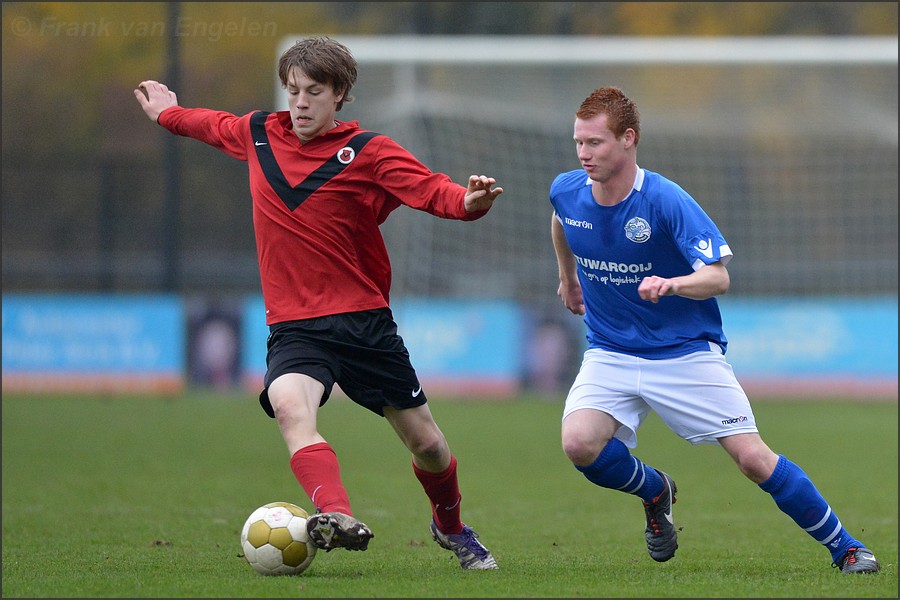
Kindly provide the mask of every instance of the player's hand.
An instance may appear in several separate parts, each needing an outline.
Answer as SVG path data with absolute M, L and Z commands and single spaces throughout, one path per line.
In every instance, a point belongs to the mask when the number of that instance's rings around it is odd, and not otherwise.
M 161 112 L 166 109 L 178 105 L 177 97 L 175 93 L 169 90 L 167 86 L 161 83 L 152 80 L 148 80 L 140 83 L 137 89 L 134 90 L 134 94 L 145 113 L 152 121 L 156 122 Z
M 562 300 L 565 307 L 575 315 L 585 315 L 585 308 L 583 300 L 582 288 L 577 283 L 574 285 L 566 285 L 561 282 L 556 293 Z
M 491 208 L 494 200 L 498 196 L 503 192 L 502 187 L 494 187 L 496 180 L 490 177 L 473 175 L 469 177 L 467 191 L 464 200 L 465 208 L 468 213 L 487 210 Z
M 675 295 L 675 290 L 672 280 L 656 276 L 651 276 L 643 279 L 639 285 L 638 290 L 639 296 L 644 300 L 654 303 L 658 303 L 661 297 L 666 296 Z

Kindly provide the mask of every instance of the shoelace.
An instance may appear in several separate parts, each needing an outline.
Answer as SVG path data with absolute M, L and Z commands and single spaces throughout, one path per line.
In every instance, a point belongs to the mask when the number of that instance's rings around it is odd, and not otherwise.
M 843 568 L 848 565 L 853 565 L 857 561 L 856 554 L 859 549 L 855 547 L 848 549 L 843 560 L 842 560 L 840 564 L 836 563 L 832 563 L 832 567 L 844 569 Z
M 657 520 L 651 510 L 658 502 L 665 492 L 665 487 L 660 494 L 649 503 L 644 502 L 645 510 L 650 527 L 653 533 L 657 534 L 661 533 L 661 529 Z
M 653 534 L 659 534 L 661 533 L 661 529 L 659 526 L 657 521 L 651 517 L 650 522 L 650 527 Z
M 463 539 L 462 546 L 482 561 L 486 558 L 488 553 L 486 549 L 477 541 L 478 535 L 474 530 L 467 528 L 461 532 Z

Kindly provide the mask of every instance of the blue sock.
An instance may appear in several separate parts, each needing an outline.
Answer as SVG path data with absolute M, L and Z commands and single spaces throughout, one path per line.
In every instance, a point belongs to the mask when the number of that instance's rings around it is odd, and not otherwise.
M 849 535 L 829 505 L 802 469 L 781 454 L 772 476 L 758 486 L 772 496 L 778 507 L 819 543 L 829 550 L 835 563 L 852 547 L 865 547 L 860 542 Z
M 663 491 L 663 482 L 661 477 L 653 468 L 645 466 L 641 461 L 631 455 L 627 447 L 619 440 L 614 438 L 609 441 L 593 463 L 584 467 L 574 465 L 588 480 L 597 485 L 605 488 L 617 490 L 640 497 L 645 501 L 649 502 Z

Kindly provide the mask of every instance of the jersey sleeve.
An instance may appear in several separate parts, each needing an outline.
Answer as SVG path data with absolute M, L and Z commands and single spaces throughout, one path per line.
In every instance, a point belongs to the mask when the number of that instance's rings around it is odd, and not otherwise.
M 446 174 L 433 172 L 416 158 L 412 154 L 389 137 L 381 135 L 372 140 L 376 154 L 374 169 L 375 183 L 401 203 L 415 209 L 420 210 L 441 218 L 468 221 L 478 219 L 489 211 L 466 212 L 464 202 L 467 188 L 454 182 Z
M 668 213 L 667 219 L 673 238 L 685 258 L 695 271 L 706 265 L 718 262 L 726 265 L 733 256 L 729 245 L 714 222 L 697 202 L 681 189 L 672 197 L 676 200 L 665 207 Z
M 201 108 L 186 108 L 177 106 L 166 109 L 159 115 L 158 123 L 174 134 L 194 138 L 211 146 L 238 160 L 247 161 L 247 141 L 249 137 L 249 118 L 239 117 L 231 113 Z

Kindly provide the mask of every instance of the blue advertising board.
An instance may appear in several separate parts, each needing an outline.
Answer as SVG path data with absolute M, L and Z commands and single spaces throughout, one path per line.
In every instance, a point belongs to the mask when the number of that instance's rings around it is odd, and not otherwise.
M 185 342 L 184 310 L 177 296 L 70 294 L 4 294 L 2 302 L 2 379 L 4 391 L 149 391 L 173 393 L 181 390 L 184 384 Z
M 435 393 L 454 395 L 475 394 L 488 396 L 513 394 L 520 387 L 522 366 L 522 311 L 516 303 L 502 300 L 464 300 L 425 298 L 410 298 L 394 300 L 392 310 L 400 334 L 409 350 L 412 362 L 426 390 Z M 250 298 L 245 305 L 243 336 L 245 384 L 253 389 L 261 387 L 265 369 L 266 343 L 268 332 L 264 318 L 265 312 L 261 298 Z
M 184 390 L 190 342 L 184 301 L 176 295 L 49 294 L 5 294 L 2 303 L 2 379 L 4 391 L 139 391 L 176 393 Z M 729 345 L 727 355 L 739 380 L 752 395 L 767 394 L 788 395 L 881 397 L 897 395 L 898 351 L 898 314 L 896 298 L 743 299 L 727 297 L 720 300 Z M 459 396 L 514 396 L 526 385 L 535 385 L 535 378 L 528 376 L 535 360 L 573 363 L 576 370 L 583 347 L 571 348 L 563 359 L 559 343 L 541 343 L 534 318 L 515 302 L 502 300 L 464 300 L 440 298 L 403 298 L 395 300 L 392 312 L 425 389 L 435 394 Z M 262 297 L 255 295 L 242 299 L 234 325 L 240 327 L 239 383 L 246 389 L 259 391 L 265 371 L 267 329 Z M 564 391 L 573 376 L 568 374 L 555 383 Z M 576 333 L 567 344 L 580 343 Z
M 799 389 L 832 394 L 876 393 L 880 395 L 896 393 L 898 369 L 898 307 L 896 298 L 849 299 L 845 298 L 794 299 L 788 298 L 739 299 L 725 297 L 719 301 L 723 316 L 725 332 L 729 342 L 727 356 L 741 382 L 761 392 L 765 391 L 791 393 Z

